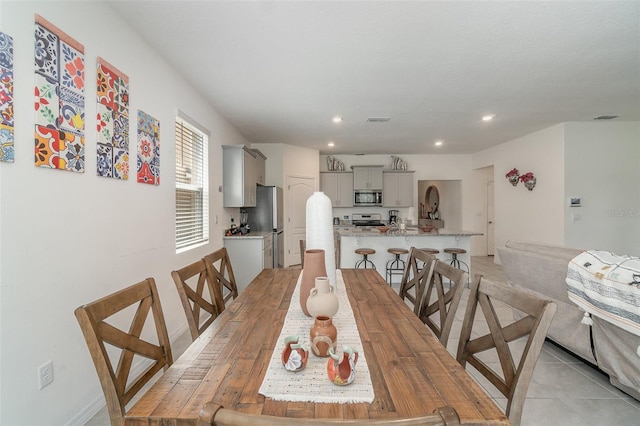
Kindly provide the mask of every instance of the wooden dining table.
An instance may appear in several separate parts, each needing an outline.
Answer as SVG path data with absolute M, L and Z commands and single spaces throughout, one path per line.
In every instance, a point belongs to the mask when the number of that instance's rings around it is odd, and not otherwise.
M 462 424 L 509 424 L 508 419 L 491 398 L 456 361 L 432 333 L 374 269 L 342 269 L 342 275 L 369 368 L 375 396 L 371 403 L 324 403 L 277 401 L 258 393 L 282 328 L 300 272 L 299 268 L 264 269 L 250 284 L 162 375 L 127 412 L 124 425 L 197 425 L 200 411 L 205 403 L 212 401 L 234 411 L 283 417 L 355 419 L 408 417 L 432 413 L 437 407 L 450 406 L 456 410 Z

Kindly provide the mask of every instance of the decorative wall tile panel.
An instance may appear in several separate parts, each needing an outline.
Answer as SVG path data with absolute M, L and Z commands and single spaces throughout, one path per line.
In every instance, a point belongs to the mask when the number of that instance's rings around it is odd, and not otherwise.
M 97 64 L 97 122 L 98 140 L 97 163 L 97 176 L 116 178 L 124 180 L 128 179 L 129 169 L 128 163 L 129 157 L 129 128 L 128 77 L 101 57 L 97 57 Z
M 59 39 L 57 35 L 50 31 L 42 25 L 36 23 L 35 30 L 35 72 L 49 78 L 54 81 L 58 81 L 59 77 L 58 73 Z M 37 16 L 35 21 L 38 22 Z
M 113 148 L 111 144 L 97 143 L 97 172 L 98 176 L 108 177 L 112 177 L 113 167 Z
M 14 140 L 13 127 L 2 124 L 0 124 L 0 161 L 5 162 L 14 162 Z
M 13 127 L 14 126 L 13 107 L 13 70 L 1 67 L 0 68 L 0 123 Z
M 129 156 L 128 149 L 124 149 L 113 147 L 113 172 L 115 177 L 122 179 L 127 179 L 129 172 Z
M 14 111 L 13 100 L 14 86 L 13 63 L 13 38 L 5 33 L 0 32 L 0 162 L 5 162 L 10 163 L 14 162 Z
M 159 121 L 150 115 L 138 109 L 137 124 L 137 139 L 138 143 L 137 156 L 137 181 L 143 183 L 159 185 L 160 181 L 160 144 Z
M 9 69 L 13 69 L 13 48 L 14 50 L 13 42 L 13 38 L 5 33 L 0 32 L 0 67 Z
M 58 151 L 59 134 L 58 130 L 43 126 L 36 125 L 35 138 L 35 164 L 38 166 L 42 166 L 54 168 L 57 168 L 58 159 L 54 158 L 58 156 Z
M 112 109 L 105 105 L 98 102 L 97 109 L 97 131 L 98 135 L 97 140 L 99 143 L 108 144 L 112 144 L 114 132 L 113 113 Z
M 85 102 L 84 98 L 85 82 L 84 46 L 76 41 L 57 27 L 40 16 L 36 14 L 34 55 L 35 75 L 35 130 L 34 134 L 35 150 L 35 164 L 39 166 L 84 173 L 85 165 L 84 131 L 85 125 Z
M 35 87 L 34 94 L 35 98 L 36 124 L 47 127 L 59 128 L 60 103 L 57 83 L 36 72 L 35 79 Z

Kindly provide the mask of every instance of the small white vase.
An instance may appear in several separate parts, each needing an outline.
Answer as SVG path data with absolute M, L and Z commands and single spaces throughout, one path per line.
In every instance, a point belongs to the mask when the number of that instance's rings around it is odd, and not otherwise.
M 332 317 L 337 313 L 339 306 L 339 301 L 337 296 L 335 293 L 335 287 L 331 285 L 327 277 L 317 277 L 315 280 L 315 287 L 311 291 L 306 304 L 307 310 L 312 317 L 325 316 Z

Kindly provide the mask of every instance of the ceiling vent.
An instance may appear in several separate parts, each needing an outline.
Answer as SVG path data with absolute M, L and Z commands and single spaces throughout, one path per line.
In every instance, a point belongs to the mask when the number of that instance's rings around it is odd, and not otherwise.
M 618 115 L 601 115 L 593 118 L 593 120 L 610 120 L 615 119 L 619 117 Z
M 365 121 L 370 122 L 388 122 L 390 119 L 390 117 L 370 117 Z

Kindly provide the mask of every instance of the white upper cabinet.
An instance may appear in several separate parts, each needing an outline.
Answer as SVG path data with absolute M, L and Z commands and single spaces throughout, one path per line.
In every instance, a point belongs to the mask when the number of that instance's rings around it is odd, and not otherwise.
M 353 190 L 379 190 L 383 188 L 383 166 L 352 166 L 353 174 Z
M 384 177 L 383 196 L 383 207 L 410 207 L 414 205 L 414 171 L 388 172 L 383 173 Z
M 333 207 L 352 207 L 354 195 L 353 192 L 354 187 L 353 182 L 353 173 L 345 172 L 320 172 L 320 188 L 331 200 Z

